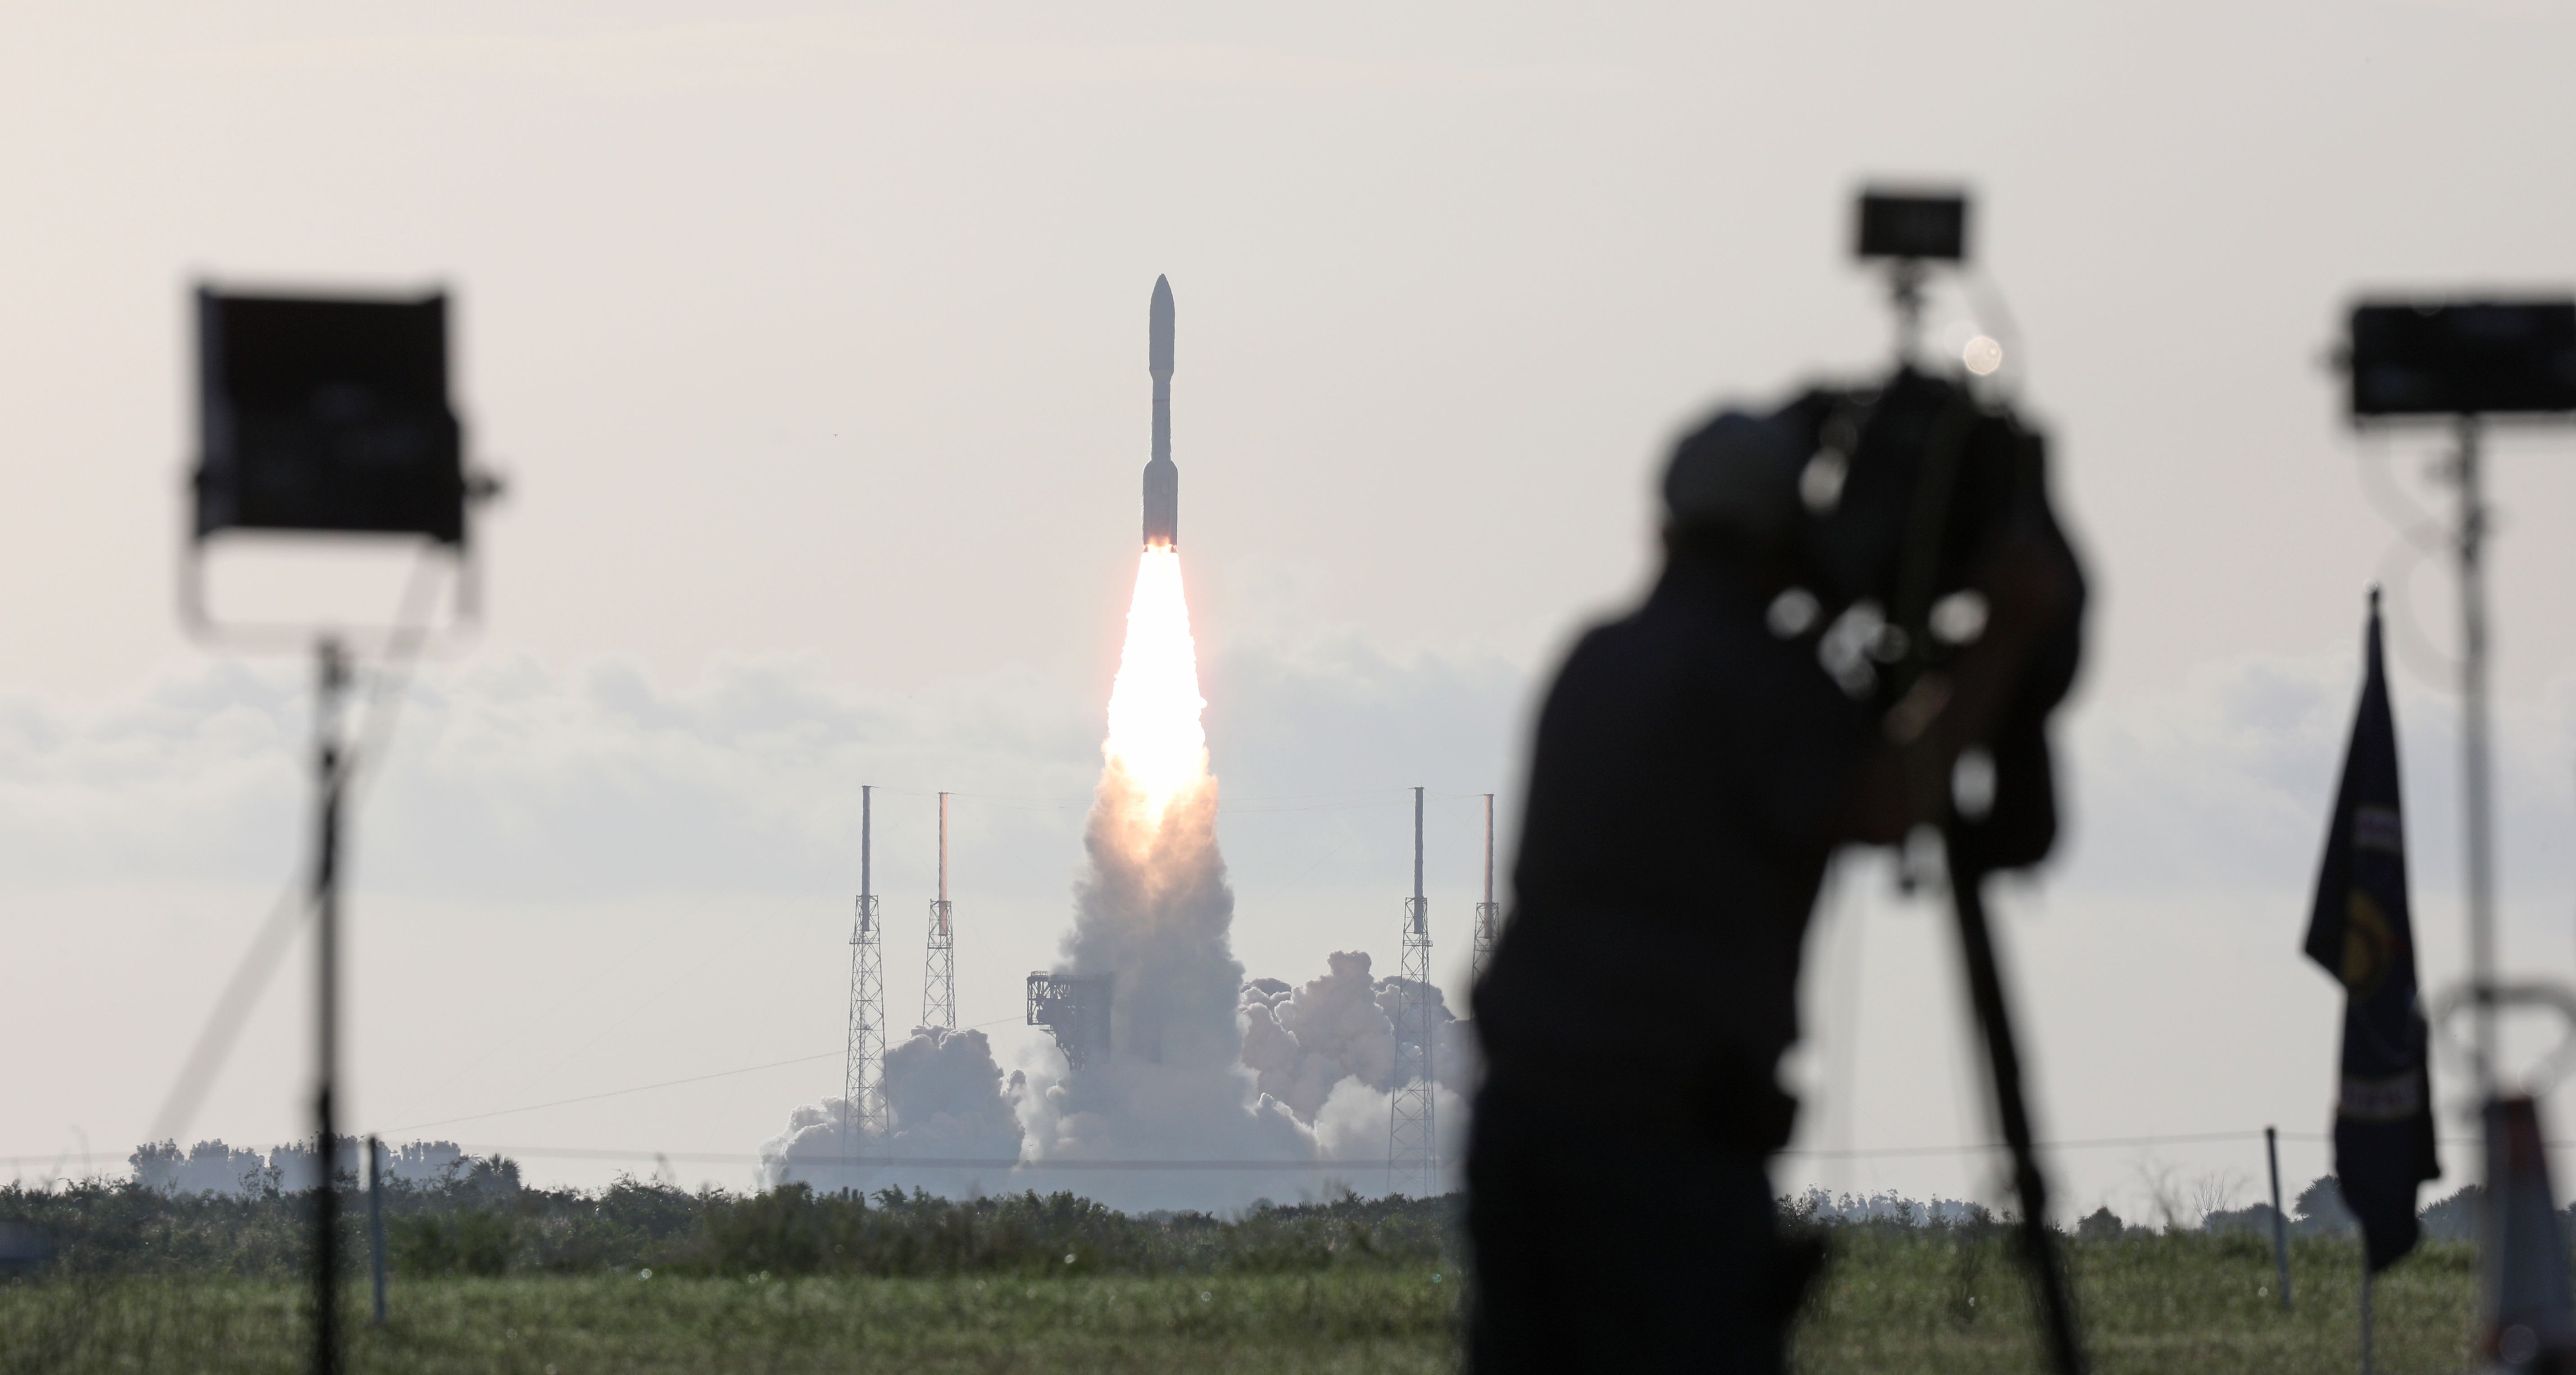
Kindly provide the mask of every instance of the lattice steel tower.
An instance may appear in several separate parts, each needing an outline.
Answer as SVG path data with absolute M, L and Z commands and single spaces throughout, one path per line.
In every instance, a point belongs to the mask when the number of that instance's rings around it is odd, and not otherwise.
M 948 792 L 938 793 L 939 812 L 938 895 L 930 906 L 921 1026 L 951 1028 L 956 1026 L 956 999 L 953 957 L 953 926 L 948 881 Z
M 1396 984 L 1395 1057 L 1390 1129 L 1390 1191 L 1418 1197 L 1436 1196 L 1441 1190 L 1434 1113 L 1436 1031 L 1431 993 L 1431 944 L 1423 886 L 1423 788 L 1415 787 L 1414 792 L 1414 843 L 1413 896 L 1406 901 L 1400 969 Z
M 1499 908 L 1494 899 L 1494 861 L 1493 794 L 1484 794 L 1483 798 L 1484 826 L 1483 867 L 1483 900 L 1475 907 L 1471 954 L 1471 983 L 1480 982 L 1492 954 L 1498 933 Z
M 859 1139 L 883 1140 L 890 1126 L 883 1091 L 886 1020 L 882 964 L 882 938 L 878 900 L 872 890 L 872 788 L 862 785 L 862 878 L 852 933 L 844 1105 L 841 1138 L 845 1162 L 854 1154 Z

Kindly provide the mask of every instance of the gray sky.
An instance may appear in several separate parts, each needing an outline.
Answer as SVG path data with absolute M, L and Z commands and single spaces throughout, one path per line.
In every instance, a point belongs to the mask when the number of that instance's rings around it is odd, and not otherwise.
M 1977 189 L 1980 268 L 2010 302 L 2027 402 L 2054 430 L 2062 495 L 2102 588 L 2084 691 L 2068 725 L 2076 844 L 2040 885 L 2009 898 L 2052 1136 L 2323 1130 L 2336 1000 L 2294 951 L 2351 691 L 2361 594 L 2397 541 L 2362 489 L 2366 463 L 2423 499 L 2425 441 L 2362 447 L 2339 427 L 2323 355 L 2353 290 L 2565 283 L 2576 274 L 2576 98 L 2559 69 L 2574 20 L 2552 5 L 1634 7 L 1572 19 L 1553 7 L 1043 7 L 549 6 L 20 6 L 0 47 L 0 183 L 14 188 L 0 275 L 0 587 L 1 1039 L 16 1046 L 4 1154 L 124 1153 L 146 1126 L 219 983 L 295 860 L 302 667 L 192 648 L 172 612 L 190 281 L 453 287 L 473 447 L 515 484 L 487 525 L 492 622 L 471 656 L 425 668 L 359 833 L 354 1110 L 387 1129 L 819 1053 L 806 1065 L 432 1130 L 474 1143 L 744 1153 L 836 1078 L 857 784 L 877 782 L 896 1012 L 905 1011 L 935 789 L 957 789 L 964 1013 L 1004 1019 L 1061 932 L 1132 555 L 1146 419 L 1143 305 L 1158 272 L 1180 302 L 1175 427 L 1192 595 L 1250 972 L 1310 979 L 1331 948 L 1389 949 L 1406 870 L 1402 786 L 1433 789 L 1434 918 L 1461 983 L 1479 792 L 1511 790 L 1528 698 L 1571 631 L 1640 588 L 1660 446 L 1708 405 L 1871 364 L 1886 340 L 1876 286 L 1842 260 L 1847 195 L 1867 175 L 1962 178 Z M 2570 441 L 2509 441 L 2497 461 L 2509 955 L 2535 972 L 2568 964 L 2576 630 L 2566 614 Z M 1810 1145 L 1935 1146 L 1980 1135 L 1939 925 L 1857 872 L 1817 934 Z M 2401 662 L 2420 936 L 2437 979 L 2457 967 L 2449 699 Z M 265 1143 L 297 1129 L 301 963 L 276 986 L 194 1130 Z M 2155 1170 L 2259 1176 L 2259 1151 L 2234 1143 L 2069 1154 L 2068 1192 L 2133 1208 Z M 1786 1174 L 1919 1192 L 1987 1189 L 1984 1174 L 1942 1157 L 1884 1157 Z M 2427 568 L 2411 584 L 2421 639 L 2449 643 L 2449 581 Z M 538 1176 L 596 1181 L 614 1164 L 530 1158 Z

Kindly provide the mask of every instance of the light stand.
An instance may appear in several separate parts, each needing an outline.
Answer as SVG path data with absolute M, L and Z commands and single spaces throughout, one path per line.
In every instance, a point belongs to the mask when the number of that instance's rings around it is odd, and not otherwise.
M 316 924 L 317 996 L 315 1123 L 319 1180 L 314 1194 L 312 1368 L 316 1375 L 336 1375 L 340 1368 L 339 1303 L 339 1203 L 335 1168 L 337 1137 L 334 1100 L 338 1065 L 339 995 L 338 857 L 342 791 L 347 757 L 340 741 L 340 711 L 350 677 L 346 654 L 336 636 L 325 634 L 316 642 L 317 680 L 314 757 L 316 790 L 316 845 L 311 897 Z
M 2453 544 L 2460 591 L 2464 868 L 2469 969 L 2465 985 L 2434 1000 L 2435 1025 L 2464 1004 L 2472 1016 L 2471 1051 L 2486 1143 L 2486 1173 L 2480 1241 L 2486 1351 L 2507 1366 L 2560 1369 L 2576 1359 L 2576 1312 L 2531 1087 L 2507 1092 L 2500 1069 L 2497 1012 L 2502 1005 L 2539 1003 L 2576 1010 L 2576 996 L 2554 983 L 2501 983 L 2496 927 L 2489 620 L 2483 576 L 2489 513 L 2483 493 L 2482 440 L 2487 419 L 2501 415 L 2567 417 L 2576 411 L 2576 299 L 2529 297 L 2519 299 L 2365 301 L 2353 307 L 2343 360 L 2350 376 L 2349 413 L 2354 421 L 2446 419 L 2456 435 L 2456 450 L 2442 471 L 2458 492 L 2459 520 Z M 2363 1295 L 2370 1293 L 2366 1259 Z
M 413 298 L 235 295 L 200 286 L 195 294 L 201 449 L 191 482 L 194 504 L 191 538 L 181 562 L 181 617 L 200 640 L 270 646 L 311 636 L 317 667 L 314 732 L 315 844 L 309 894 L 316 935 L 315 1183 L 311 1283 L 312 1372 L 335 1375 L 343 1368 L 340 1298 L 342 1253 L 337 1172 L 340 1005 L 340 898 L 343 809 L 356 762 L 342 722 L 352 675 L 347 631 L 219 622 L 204 605 L 202 566 L 210 540 L 237 534 L 410 539 L 452 555 L 457 571 L 457 629 L 468 629 L 479 615 L 467 517 L 474 502 L 497 493 L 497 483 L 464 467 L 462 433 L 448 396 L 447 300 L 442 293 Z M 409 606 L 398 623 L 376 635 L 397 656 L 419 649 L 428 627 L 411 623 Z
M 2497 1056 L 2497 950 L 2494 923 L 2494 878 L 2488 666 L 2489 648 L 2483 557 L 2488 514 L 2482 494 L 2482 418 L 2466 413 L 2456 418 L 2457 451 L 2445 469 L 2459 491 L 2459 526 L 2454 543 L 2461 601 L 2464 819 L 2466 911 L 2479 1100 L 2484 1101 L 2495 1095 Z

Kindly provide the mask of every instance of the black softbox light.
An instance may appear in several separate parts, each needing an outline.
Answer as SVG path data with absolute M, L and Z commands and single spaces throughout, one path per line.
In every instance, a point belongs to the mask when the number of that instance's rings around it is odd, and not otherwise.
M 2536 414 L 2576 412 L 2576 303 L 2564 300 L 2491 300 L 2442 302 L 2364 302 L 2353 309 L 2350 324 L 2350 411 L 2356 417 Z
M 201 451 L 194 478 L 196 538 L 230 530 L 409 534 L 460 547 L 464 542 L 466 490 L 460 430 L 448 398 L 447 305 L 445 294 L 399 299 L 230 295 L 203 288 L 197 293 Z

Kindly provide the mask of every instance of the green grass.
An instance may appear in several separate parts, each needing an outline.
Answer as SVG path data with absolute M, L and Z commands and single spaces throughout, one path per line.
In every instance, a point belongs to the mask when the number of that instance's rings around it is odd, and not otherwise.
M 367 1329 L 353 1305 L 352 1369 L 358 1372 L 924 1372 L 1433 1371 L 1453 1369 L 1460 1276 L 1445 1269 L 1388 1264 L 1278 1273 L 825 1275 L 752 1277 L 526 1274 L 397 1279 L 389 1328 Z M 2345 1372 L 2355 1367 L 2357 1251 L 2351 1241 L 2302 1240 L 2294 1254 L 2295 1313 L 2279 1311 L 2269 1249 L 2253 1237 L 2135 1236 L 2072 1247 L 2079 1298 L 2100 1372 Z M 2026 1290 L 2001 1234 L 1850 1228 L 1798 1334 L 1798 1369 L 1811 1375 L 2020 1372 L 2041 1369 Z M 292 1372 L 303 1368 L 302 1289 L 284 1278 L 132 1274 L 0 1283 L 0 1371 Z M 2470 1247 L 2431 1242 L 2378 1283 L 2378 1369 L 2391 1375 L 2467 1370 L 2476 1278 Z
M 2097 1371 L 2109 1375 L 2131 1372 L 2347 1372 L 2358 1367 L 2358 1250 L 2355 1242 L 2315 1238 L 2293 1244 L 2294 1312 L 2280 1311 L 2269 1244 L 2251 1236 L 2140 1235 L 2070 1247 L 2079 1308 Z M 2028 1291 L 2003 1239 L 1853 1229 L 1842 1234 L 1835 1264 L 1798 1334 L 1799 1368 L 1806 1372 L 1874 1372 L 1886 1375 L 2043 1370 Z M 2476 1290 L 2475 1250 L 2461 1243 L 2428 1243 L 2379 1279 L 2374 1293 L 2376 1369 L 2389 1375 L 2468 1370 Z
M 354 1372 L 555 1372 L 1119 1372 L 1430 1372 L 1452 1368 L 1454 1275 L 1352 1270 L 1303 1275 L 1226 1275 L 1033 1279 L 995 1277 L 702 1279 L 613 1277 L 452 1278 L 398 1285 L 388 1327 L 354 1331 L 349 1362 Z M 297 1287 L 275 1281 L 148 1278 L 0 1288 L 0 1344 L 10 1371 L 190 1370 L 228 1375 L 302 1370 L 304 1333 Z

